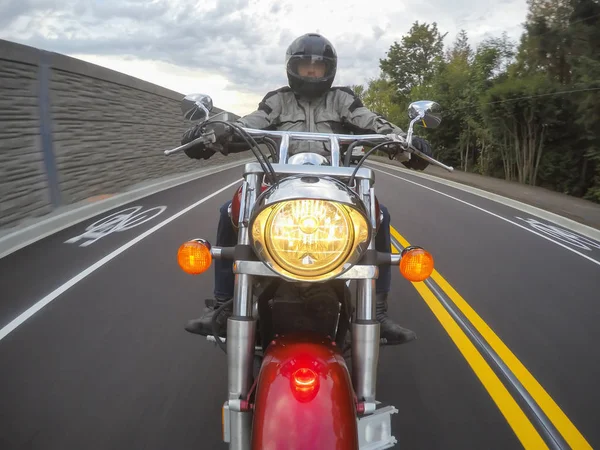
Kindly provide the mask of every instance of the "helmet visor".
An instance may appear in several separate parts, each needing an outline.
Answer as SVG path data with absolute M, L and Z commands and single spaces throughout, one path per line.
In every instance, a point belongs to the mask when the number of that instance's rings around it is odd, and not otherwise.
M 307 81 L 321 81 L 329 79 L 335 74 L 336 62 L 331 58 L 312 55 L 294 55 L 287 57 L 286 63 L 287 71 L 295 76 Z

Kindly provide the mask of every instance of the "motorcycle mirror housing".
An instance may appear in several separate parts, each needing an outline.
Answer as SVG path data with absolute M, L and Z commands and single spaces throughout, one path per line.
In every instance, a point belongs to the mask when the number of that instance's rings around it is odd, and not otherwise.
M 424 100 L 411 103 L 408 108 L 408 114 L 411 120 L 427 128 L 434 129 L 438 127 L 442 121 L 441 112 L 441 106 L 436 102 L 425 100 Z
M 213 102 L 211 97 L 205 94 L 190 94 L 185 96 L 181 103 L 181 109 L 185 119 L 191 121 L 204 121 L 208 119 L 210 111 L 213 109 Z

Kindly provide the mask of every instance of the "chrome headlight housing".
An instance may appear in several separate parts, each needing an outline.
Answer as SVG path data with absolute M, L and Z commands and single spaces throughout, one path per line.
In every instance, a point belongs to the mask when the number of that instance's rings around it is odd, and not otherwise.
M 360 197 L 341 182 L 332 178 L 319 178 L 312 176 L 294 176 L 283 180 L 262 194 L 257 200 L 250 222 L 250 235 L 253 247 L 261 260 L 275 272 L 287 279 L 301 281 L 323 281 L 334 278 L 346 271 L 359 260 L 366 250 L 370 241 L 372 232 L 366 208 Z

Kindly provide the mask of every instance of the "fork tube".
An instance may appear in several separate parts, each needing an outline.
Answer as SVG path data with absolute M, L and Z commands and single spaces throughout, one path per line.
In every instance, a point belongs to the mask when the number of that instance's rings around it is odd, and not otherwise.
M 237 273 L 235 277 L 235 283 L 233 309 L 233 315 L 228 319 L 227 330 L 228 385 L 230 437 L 229 448 L 237 450 L 249 450 L 251 446 L 252 413 L 236 410 L 237 400 L 246 398 L 251 386 L 252 371 L 255 343 L 256 320 L 252 316 L 252 275 Z M 254 174 L 248 174 L 243 187 L 242 204 L 240 210 L 238 240 L 238 245 L 250 245 L 250 240 L 248 227 L 250 214 L 256 200 L 259 184 L 259 176 Z
M 338 139 L 334 137 L 333 136 L 330 140 L 331 158 L 331 166 L 335 167 L 339 167 L 340 165 L 340 147 Z
M 359 401 L 374 402 L 376 395 L 376 379 L 379 353 L 380 327 L 375 315 L 375 278 L 365 280 L 357 280 L 357 297 L 356 318 L 352 326 L 352 367 L 354 388 Z M 374 193 L 368 180 L 361 180 L 359 186 L 359 194 L 368 207 L 373 231 L 368 249 L 375 249 L 375 238 L 373 226 L 375 222 Z
M 249 227 L 250 212 L 256 200 L 259 187 L 259 177 L 255 174 L 249 174 L 243 188 L 240 208 L 238 240 L 238 245 L 250 245 Z M 235 291 L 234 295 L 233 316 L 251 317 L 252 313 L 251 275 L 235 274 Z
M 279 159 L 278 163 L 281 164 L 287 164 L 288 156 L 288 151 L 290 139 L 290 135 L 288 134 L 284 134 L 281 136 L 281 140 L 279 154 Z

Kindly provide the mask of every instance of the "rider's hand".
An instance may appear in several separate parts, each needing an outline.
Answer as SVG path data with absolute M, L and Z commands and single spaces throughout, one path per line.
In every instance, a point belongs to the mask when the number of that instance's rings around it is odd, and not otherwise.
M 417 136 L 413 136 L 412 140 L 412 144 L 415 148 L 423 153 L 428 156 L 434 156 L 430 145 L 428 141 Z M 430 163 L 414 154 L 412 154 L 410 160 L 402 163 L 407 167 L 411 169 L 423 171 Z
M 216 142 L 211 144 L 207 144 L 200 142 L 189 148 L 184 151 L 188 157 L 195 159 L 208 159 L 218 151 L 226 155 L 227 153 L 227 138 L 231 135 L 232 131 L 231 127 L 220 123 L 198 124 L 186 131 L 183 136 L 181 141 L 182 145 L 186 144 L 195 140 L 203 135 L 212 131 L 214 132 Z
M 202 159 L 207 160 L 217 152 L 211 148 L 207 148 L 206 144 L 201 142 L 191 147 L 184 150 L 185 154 L 190 158 L 195 159 Z

